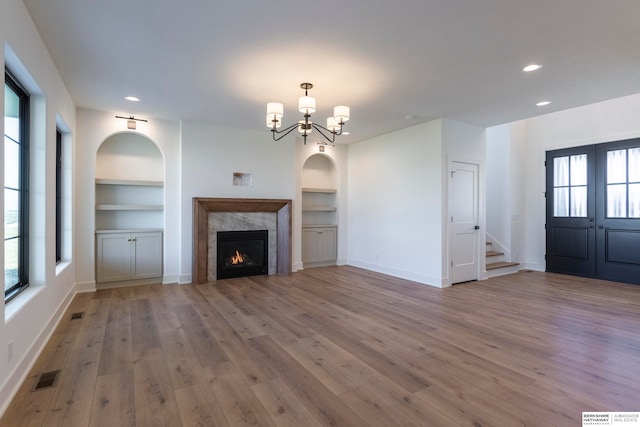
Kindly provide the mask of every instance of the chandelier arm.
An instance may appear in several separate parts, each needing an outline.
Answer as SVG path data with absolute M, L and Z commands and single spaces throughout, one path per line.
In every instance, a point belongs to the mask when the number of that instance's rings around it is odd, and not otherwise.
M 340 126 L 340 130 L 338 131 L 332 131 L 329 129 L 321 125 L 317 124 L 314 123 L 313 126 L 320 131 L 321 130 L 317 128 L 319 127 L 334 135 L 334 140 L 335 138 L 335 136 L 339 136 L 342 135 L 344 122 L 339 122 Z
M 278 134 L 282 134 L 283 133 L 288 134 L 289 132 L 297 127 L 298 127 L 299 123 L 295 123 L 281 130 L 278 130 L 275 128 L 274 127 L 270 129 L 273 132 Z
M 280 131 L 277 130 L 273 128 L 271 129 L 272 135 L 274 141 L 278 141 L 286 136 L 298 127 L 298 123 L 296 123 Z M 282 135 L 276 138 L 276 134 L 282 134 Z
M 335 141 L 335 133 L 324 127 L 315 123 L 312 123 L 312 127 L 316 129 L 320 135 L 321 135 L 327 140 L 332 143 L 336 142 Z M 332 133 L 332 138 L 330 138 L 322 131 L 323 129 L 328 132 Z

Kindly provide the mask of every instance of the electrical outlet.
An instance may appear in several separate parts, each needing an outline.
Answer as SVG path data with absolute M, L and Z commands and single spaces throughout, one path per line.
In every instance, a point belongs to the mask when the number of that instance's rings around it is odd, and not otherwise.
M 12 360 L 13 356 L 13 341 L 9 341 L 8 346 L 8 362 L 9 364 Z

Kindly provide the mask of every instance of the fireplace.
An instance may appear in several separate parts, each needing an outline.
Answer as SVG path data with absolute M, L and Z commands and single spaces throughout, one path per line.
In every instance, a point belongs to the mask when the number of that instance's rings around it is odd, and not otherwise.
M 217 232 L 217 247 L 216 251 L 217 255 L 217 279 L 221 279 L 257 275 L 268 274 L 268 230 L 252 230 L 250 231 L 221 231 Z
M 215 217 L 221 214 L 273 213 L 275 220 L 273 228 L 263 226 L 252 228 L 242 228 L 243 230 L 252 229 L 269 229 L 271 235 L 269 239 L 270 243 L 273 248 L 268 255 L 270 265 L 268 274 L 290 274 L 292 269 L 292 243 L 291 239 L 292 227 L 292 201 L 283 199 L 246 199 L 193 197 L 193 256 L 192 283 L 203 283 L 216 280 L 217 266 L 217 257 L 215 253 L 217 246 L 217 231 L 231 231 L 210 223 L 211 216 Z M 234 230 L 242 230 L 234 226 Z

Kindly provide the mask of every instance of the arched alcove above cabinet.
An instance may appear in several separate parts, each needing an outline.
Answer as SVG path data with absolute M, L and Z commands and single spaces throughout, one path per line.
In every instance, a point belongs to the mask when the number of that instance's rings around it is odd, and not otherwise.
M 112 136 L 105 140 L 98 150 L 96 156 L 96 230 L 114 230 L 147 228 L 158 229 L 163 228 L 164 167 L 162 154 L 155 144 L 143 135 L 132 133 L 121 133 Z
M 96 271 L 96 282 L 100 284 L 121 283 L 127 282 L 131 284 L 161 280 L 162 272 L 162 252 L 164 213 L 164 163 L 162 154 L 154 142 L 139 133 L 119 133 L 108 138 L 102 143 L 96 154 L 95 180 Z
M 337 173 L 332 160 L 325 155 L 315 154 L 308 158 L 302 168 L 302 260 L 305 267 L 309 267 L 335 264 L 337 257 L 337 213 L 338 209 L 337 200 Z

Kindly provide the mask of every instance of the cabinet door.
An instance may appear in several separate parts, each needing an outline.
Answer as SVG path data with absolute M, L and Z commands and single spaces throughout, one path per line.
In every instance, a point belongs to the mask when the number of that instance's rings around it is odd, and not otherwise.
M 319 242 L 318 240 L 319 248 L 318 246 L 319 254 L 319 261 L 335 261 L 337 258 L 337 230 L 334 228 L 327 228 L 321 229 L 318 236 Z
M 131 279 L 153 278 L 162 276 L 162 233 L 158 232 L 146 232 L 142 233 L 135 233 L 131 234 L 133 251 L 131 262 L 132 266 L 131 273 Z
M 309 263 L 335 261 L 337 258 L 337 232 L 336 228 L 308 228 L 303 230 L 302 243 L 302 255 L 303 263 Z
M 302 262 L 315 262 L 319 261 L 318 242 L 318 229 L 312 228 L 308 229 L 304 229 L 302 237 Z
M 107 282 L 127 280 L 130 278 L 131 254 L 131 235 L 128 233 L 118 233 L 114 234 L 101 234 L 97 235 L 96 268 L 96 278 L 97 282 Z

